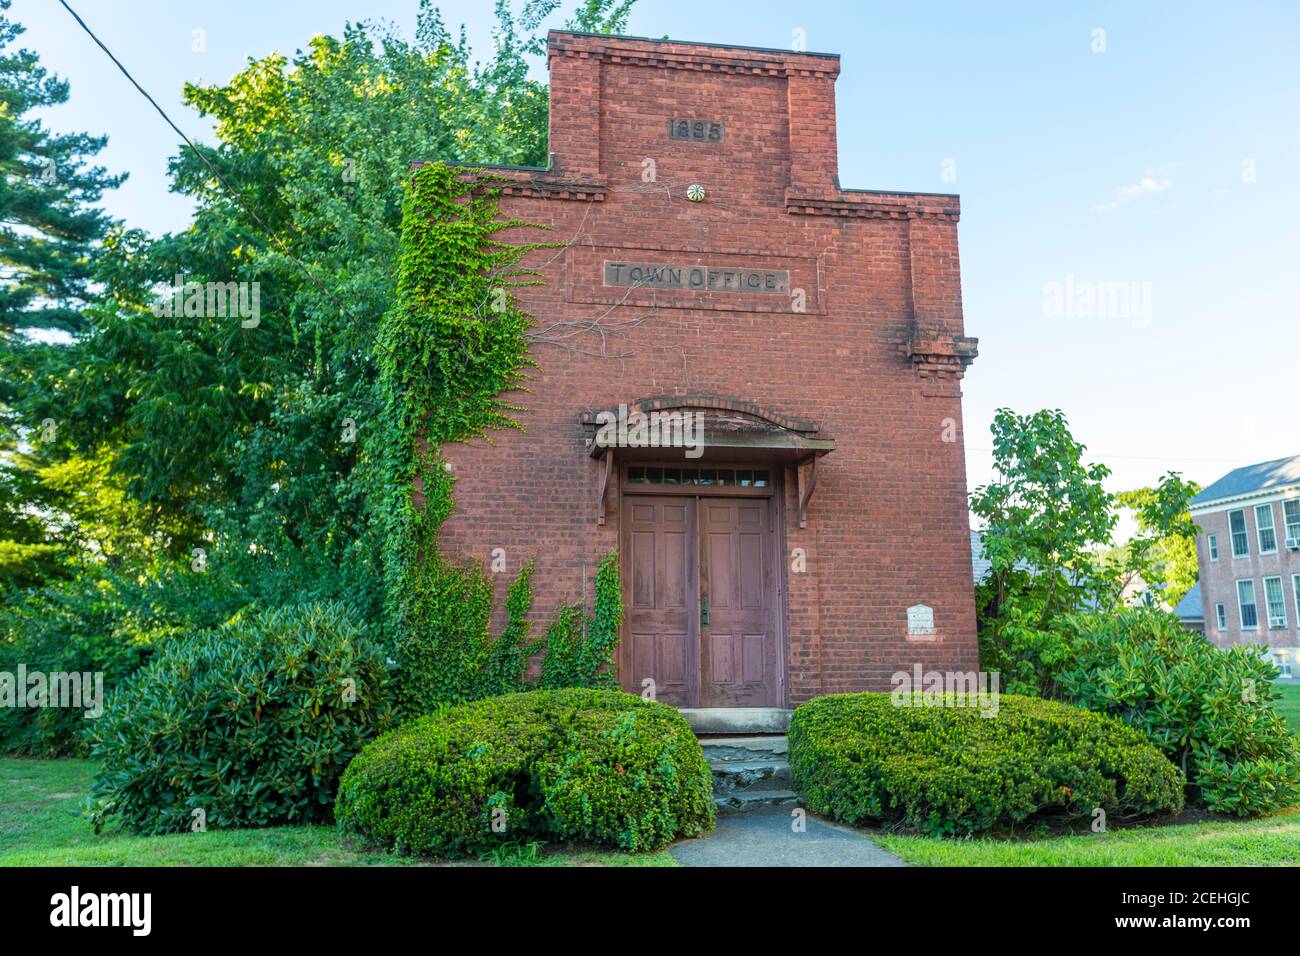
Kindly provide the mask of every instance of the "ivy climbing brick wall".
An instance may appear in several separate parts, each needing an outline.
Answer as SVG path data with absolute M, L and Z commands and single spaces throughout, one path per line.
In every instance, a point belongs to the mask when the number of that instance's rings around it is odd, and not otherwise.
M 786 468 L 784 522 L 788 703 L 830 692 L 889 689 L 891 673 L 911 669 L 977 670 L 959 383 L 976 345 L 963 334 L 957 240 L 957 197 L 842 190 L 837 178 L 835 79 L 841 66 L 835 56 L 555 33 L 549 37 L 552 165 L 548 170 L 511 170 L 502 208 L 510 217 L 551 226 L 562 248 L 537 250 L 526 259 L 548 282 L 518 291 L 522 306 L 535 317 L 530 355 L 538 364 L 527 394 L 505 397 L 524 406 L 523 431 L 494 432 L 491 445 L 448 447 L 458 507 L 442 529 L 443 552 L 491 563 L 498 547 L 507 572 L 497 575 L 499 596 L 522 564 L 536 559 L 534 615 L 591 592 L 595 564 L 620 540 L 617 477 L 611 478 L 605 525 L 595 522 L 601 465 L 586 453 L 581 416 L 654 396 L 709 396 L 756 403 L 784 416 L 814 421 L 839 447 L 821 461 L 805 529 L 798 526 L 794 469 Z M 804 290 L 803 312 L 790 296 L 605 286 L 602 264 L 607 259 L 684 262 L 790 272 L 790 286 Z M 671 137 L 668 122 L 675 117 L 721 122 L 717 135 Z M 934 609 L 934 635 L 909 638 L 906 609 L 922 603 Z M 842 103 L 850 122 L 872 121 L 865 104 Z M 791 572 L 788 558 L 795 547 L 805 549 L 806 572 Z M 704 186 L 704 202 L 686 200 L 690 184 Z

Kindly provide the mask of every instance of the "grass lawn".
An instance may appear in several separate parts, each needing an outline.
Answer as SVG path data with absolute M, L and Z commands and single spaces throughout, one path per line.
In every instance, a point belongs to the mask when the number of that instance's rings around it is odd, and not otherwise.
M 1282 695 L 1281 699 L 1273 702 L 1273 706 L 1278 713 L 1285 718 L 1292 732 L 1300 735 L 1300 684 L 1277 684 L 1276 689 L 1280 691 Z
M 887 835 L 876 839 L 883 847 L 917 866 L 1238 866 L 1243 865 L 1300 866 L 1300 807 L 1271 816 L 1240 821 L 1219 821 L 1170 826 L 1115 830 L 1108 833 L 1050 837 L 1037 840 L 951 839 Z
M 331 865 L 416 865 L 429 863 L 358 848 L 341 840 L 332 826 L 306 826 L 139 837 L 121 833 L 95 834 L 80 812 L 94 768 L 88 761 L 0 758 L 0 866 L 83 866 L 178 865 L 216 866 Z M 870 834 L 882 847 L 913 864 L 924 866 L 1191 866 L 1265 865 L 1300 866 L 1300 807 L 1273 816 L 1242 821 L 1224 820 L 1035 839 L 956 839 Z M 534 847 L 508 850 L 487 861 L 459 861 L 459 865 L 552 866 L 677 866 L 667 851 L 637 855 L 567 848 L 541 849 Z M 1288 693 L 1292 726 L 1300 716 L 1300 694 Z
M 94 770 L 89 761 L 0 758 L 0 866 L 76 866 L 185 865 L 208 866 L 335 865 L 410 865 L 420 861 L 347 846 L 330 826 L 277 827 L 260 830 L 214 831 L 153 837 L 115 833 L 95 834 L 80 812 Z M 676 866 L 668 852 L 634 855 L 612 852 L 557 849 L 541 851 L 525 849 L 499 855 L 493 862 L 503 865 L 546 866 Z

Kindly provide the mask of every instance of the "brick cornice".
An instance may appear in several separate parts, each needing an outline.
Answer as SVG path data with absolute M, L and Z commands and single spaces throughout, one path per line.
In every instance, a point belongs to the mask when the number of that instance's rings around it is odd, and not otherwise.
M 694 43 L 678 41 L 571 33 L 552 31 L 548 36 L 548 61 L 556 57 L 594 59 L 603 62 L 652 68 L 782 77 L 798 76 L 833 79 L 839 75 L 839 58 L 833 55 Z
M 507 181 L 497 184 L 503 195 L 578 201 L 603 201 L 608 191 L 607 182 L 587 179 L 575 180 L 552 174 L 547 168 L 473 163 L 451 162 L 447 165 L 486 170 Z M 414 161 L 409 166 L 414 170 L 426 165 L 426 161 Z
M 842 192 L 826 195 L 812 196 L 788 190 L 786 197 L 786 212 L 792 215 L 813 215 L 849 218 L 890 219 L 896 220 L 925 219 L 957 223 L 960 217 L 960 204 L 957 197 L 944 197 L 921 194 L 913 196 L 865 192 Z

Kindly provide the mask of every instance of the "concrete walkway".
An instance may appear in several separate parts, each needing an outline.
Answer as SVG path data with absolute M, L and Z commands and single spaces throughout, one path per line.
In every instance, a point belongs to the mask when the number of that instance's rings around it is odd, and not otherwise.
M 777 810 L 718 816 L 717 830 L 701 838 L 679 841 L 668 850 L 682 866 L 752 867 L 882 867 L 907 865 L 903 860 L 883 850 L 862 834 L 809 815 L 805 818 L 806 832 L 792 831 L 793 818 L 788 810 Z

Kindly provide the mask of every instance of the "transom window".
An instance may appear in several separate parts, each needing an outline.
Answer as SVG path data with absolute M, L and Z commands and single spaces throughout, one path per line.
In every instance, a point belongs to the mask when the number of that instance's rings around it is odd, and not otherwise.
M 769 486 L 770 476 L 768 470 L 740 469 L 664 467 L 653 466 L 628 466 L 627 478 L 628 484 L 647 484 L 748 487 L 760 488 Z
M 1249 556 L 1249 542 L 1243 509 L 1230 512 L 1229 516 L 1233 557 L 1236 558 Z
M 1287 628 L 1287 618 L 1282 577 L 1276 576 L 1263 578 L 1268 616 L 1268 623 L 1270 628 Z
M 1256 506 L 1255 511 L 1257 530 L 1261 554 L 1276 553 L 1277 547 L 1273 513 L 1271 504 Z
M 1285 529 L 1285 536 L 1290 539 L 1300 539 L 1300 499 L 1291 499 L 1283 502 L 1283 506 Z
M 1240 621 L 1243 629 L 1256 629 L 1258 625 L 1258 619 L 1254 585 L 1253 580 L 1248 579 L 1237 581 L 1237 588 L 1239 605 Z
M 1217 561 L 1219 557 L 1218 543 L 1216 534 L 1211 533 L 1207 535 L 1207 544 L 1209 555 L 1211 561 Z

